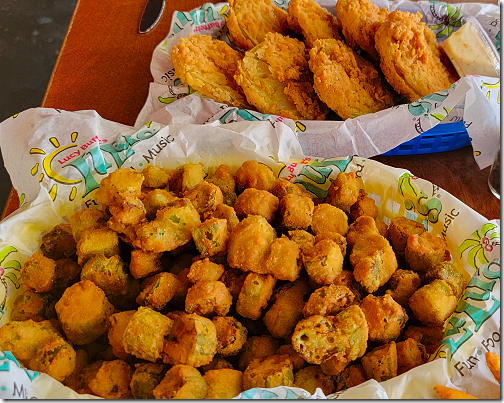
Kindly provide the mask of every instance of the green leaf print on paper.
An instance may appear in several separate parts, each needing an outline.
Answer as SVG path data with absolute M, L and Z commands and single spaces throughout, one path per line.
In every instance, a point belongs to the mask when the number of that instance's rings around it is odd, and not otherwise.
M 492 231 L 498 226 L 491 223 L 486 223 L 481 229 L 473 232 L 472 237 L 463 241 L 457 250 L 462 258 L 463 253 L 467 251 L 467 261 L 474 269 L 478 269 L 478 267 L 489 262 L 485 252 L 491 252 L 495 246 L 500 245 L 500 233 Z

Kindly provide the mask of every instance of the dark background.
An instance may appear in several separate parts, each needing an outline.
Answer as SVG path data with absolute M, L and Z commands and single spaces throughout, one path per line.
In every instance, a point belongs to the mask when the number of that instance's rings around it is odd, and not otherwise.
M 40 106 L 42 101 L 74 10 L 78 0 L 0 0 L 0 122 L 17 113 L 30 108 Z M 3 208 L 11 187 L 11 183 L 2 158 L 0 158 L 0 212 Z

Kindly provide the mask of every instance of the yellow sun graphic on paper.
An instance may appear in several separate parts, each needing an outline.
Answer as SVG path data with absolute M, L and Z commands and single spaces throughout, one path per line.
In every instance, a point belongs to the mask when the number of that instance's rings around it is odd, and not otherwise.
M 49 153 L 39 148 L 34 148 L 30 149 L 30 154 L 35 154 L 46 155 L 42 162 L 42 170 L 40 173 L 40 164 L 37 162 L 31 170 L 32 177 L 39 174 L 39 182 L 43 181 L 45 176 L 59 183 L 70 185 L 80 183 L 81 179 L 77 180 L 67 179 L 60 175 L 52 169 L 52 162 L 60 153 L 71 148 L 77 147 L 76 141 L 78 136 L 78 132 L 71 132 L 71 138 L 72 144 L 61 146 L 59 141 L 56 137 L 52 137 L 48 140 L 55 149 L 55 150 Z M 58 188 L 57 184 L 54 184 L 49 191 L 50 196 L 53 201 L 56 199 Z M 74 200 L 77 192 L 77 187 L 73 186 L 69 197 L 70 201 Z

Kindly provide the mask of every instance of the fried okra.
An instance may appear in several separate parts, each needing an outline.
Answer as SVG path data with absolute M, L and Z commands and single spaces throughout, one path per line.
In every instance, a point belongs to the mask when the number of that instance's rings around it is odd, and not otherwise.
M 279 178 L 276 183 L 272 191 L 273 194 L 277 196 L 280 200 L 284 197 L 288 195 L 306 196 L 311 198 L 311 194 L 306 191 L 300 184 L 293 183 L 288 180 L 284 178 Z
M 194 284 L 188 289 L 185 301 L 185 311 L 188 313 L 195 313 L 202 316 L 212 316 L 216 315 L 220 316 L 224 316 L 228 313 L 233 301 L 232 297 L 223 281 L 205 280 L 203 281 L 199 281 Z
M 200 370 L 204 373 L 211 370 L 227 368 L 234 369 L 233 365 L 226 359 L 218 354 L 216 354 L 210 363 L 200 367 Z
M 206 174 L 204 166 L 199 163 L 197 164 L 185 164 L 180 166 L 175 169 L 169 183 L 169 190 L 180 196 L 185 192 L 204 180 Z
M 164 377 L 169 367 L 167 365 L 158 363 L 147 363 L 144 362 L 135 364 L 135 369 L 132 375 L 130 383 L 130 387 L 132 395 L 135 399 L 154 399 L 155 397 L 153 391 L 159 384 Z
M 38 293 L 31 289 L 27 289 L 21 294 L 17 296 L 12 307 L 10 320 L 15 321 L 22 321 L 30 319 L 36 322 L 39 322 L 44 320 L 56 318 L 55 306 L 56 300 L 50 293 Z
M 252 388 L 271 388 L 279 386 L 294 386 L 294 380 L 293 367 L 288 354 L 284 355 L 274 355 L 261 359 L 253 359 L 249 364 L 243 373 L 243 386 L 246 391 Z
M 214 211 L 208 212 L 203 215 L 203 219 L 206 220 L 214 218 L 221 219 L 225 219 L 227 222 L 227 229 L 230 234 L 235 227 L 236 227 L 240 220 L 239 220 L 233 207 L 231 207 L 225 204 L 219 204 Z
M 203 377 L 197 369 L 189 365 L 182 364 L 178 364 L 169 369 L 162 380 L 154 389 L 152 393 L 156 399 L 193 399 L 191 400 L 202 399 L 205 397 L 207 390 L 207 384 Z
M 145 187 L 159 189 L 167 187 L 172 176 L 174 171 L 166 168 L 150 165 L 141 171 L 144 178 L 143 185 Z
M 316 240 L 316 237 L 312 234 L 307 231 L 303 230 L 290 230 L 292 231 L 288 231 L 288 238 L 297 243 L 301 251 L 302 250 L 306 247 L 310 247 L 314 245 Z
M 183 192 L 183 197 L 189 199 L 198 212 L 202 215 L 207 212 L 214 210 L 217 205 L 223 203 L 223 195 L 221 189 L 216 185 L 203 180 L 191 188 Z
M 362 365 L 367 379 L 374 379 L 379 382 L 385 381 L 394 377 L 397 376 L 398 366 L 398 361 L 396 343 L 393 341 L 389 342 L 389 343 L 376 347 L 364 355 L 361 360 Z
M 233 298 L 233 301 L 237 301 L 244 282 L 248 274 L 238 269 L 232 269 L 232 268 L 224 271 L 223 275 L 218 279 L 225 284 L 231 294 Z
M 142 200 L 145 210 L 145 217 L 149 220 L 154 220 L 158 211 L 167 206 L 172 202 L 178 198 L 174 193 L 170 192 L 165 189 L 154 189 L 148 192 L 147 192 L 142 195 Z
M 438 237 L 428 232 L 425 232 L 421 234 L 414 234 L 408 237 L 405 252 L 405 259 L 411 269 L 420 272 L 425 272 L 433 268 L 442 262 L 445 255 L 446 245 L 446 241 L 440 237 Z
M 123 334 L 123 344 L 125 352 L 146 361 L 155 362 L 162 357 L 163 349 L 165 338 L 169 335 L 173 325 L 173 320 L 150 308 L 146 307 L 139 307 L 127 324 Z
M 356 203 L 359 195 L 360 183 L 354 172 L 340 172 L 334 180 L 328 190 L 328 193 L 326 198 L 326 202 L 341 209 L 346 213 L 349 214 L 351 206 Z
M 83 209 L 75 211 L 69 218 L 69 224 L 75 241 L 78 242 L 84 232 L 89 231 L 95 229 L 102 228 L 107 226 L 107 222 L 110 217 L 104 212 L 100 210 L 91 208 L 89 209 Z
M 321 203 L 314 207 L 312 219 L 311 229 L 314 235 L 316 235 L 328 232 L 336 232 L 346 236 L 348 229 L 348 218 L 346 214 L 343 210 L 328 203 Z
M 424 324 L 428 325 L 439 326 L 443 325 L 445 320 L 453 313 L 458 303 L 458 299 L 453 293 L 452 289 L 444 280 L 434 279 L 434 280 L 418 289 L 409 299 L 409 305 L 415 316 L 419 320 Z
M 427 354 L 433 354 L 438 348 L 443 337 L 444 333 L 444 328 L 442 325 L 436 326 L 419 326 L 411 325 L 405 328 L 401 339 L 405 340 L 411 338 L 420 343 L 425 347 Z
M 396 343 L 397 354 L 398 368 L 398 375 L 406 372 L 415 367 L 424 364 L 426 361 L 427 363 L 428 355 L 425 348 L 422 344 L 411 338 L 407 338 L 406 340 Z
M 351 224 L 349 226 L 348 232 L 346 236 L 347 243 L 350 248 L 354 246 L 357 241 L 361 238 L 372 234 L 376 234 L 381 235 L 376 222 L 371 216 L 364 215 L 359 217 Z
M 223 368 L 221 369 L 209 370 L 204 373 L 203 377 L 207 385 L 207 391 L 204 399 L 230 399 L 236 397 L 244 390 L 243 385 L 243 372 L 229 368 Z
M 181 364 L 190 365 L 196 368 L 203 366 L 211 362 L 217 351 L 217 334 L 215 326 L 211 320 L 200 315 L 181 312 L 172 312 L 167 314 L 174 322 L 168 338 L 164 343 L 163 352 L 163 362 L 173 365 Z
M 360 384 L 366 381 L 364 370 L 361 364 L 351 364 L 344 369 L 335 379 L 336 383 L 336 391 L 344 390 Z
M 287 237 L 283 235 L 282 236 L 273 240 L 270 251 L 265 263 L 267 272 L 279 280 L 287 280 L 293 282 L 299 277 L 302 268 L 301 265 L 301 258 L 299 246 Z
M 388 294 L 379 297 L 369 294 L 361 301 L 360 306 L 366 317 L 369 329 L 368 334 L 369 340 L 381 343 L 386 343 L 390 341 L 394 341 L 398 338 L 408 319 L 405 309 Z
M 422 282 L 418 273 L 411 270 L 397 269 L 392 275 L 388 283 L 389 289 L 386 290 L 386 294 L 389 294 L 393 299 L 407 309 L 409 299 L 414 292 L 422 286 Z
M 107 258 L 104 254 L 96 254 L 89 258 L 83 266 L 80 276 L 81 280 L 90 280 L 101 288 L 107 296 L 114 295 L 125 295 L 128 289 L 128 283 L 134 279 L 131 276 L 127 271 L 127 265 L 118 254 Z
M 42 236 L 42 243 L 40 247 L 41 253 L 45 256 L 55 260 L 72 257 L 74 257 L 76 250 L 76 242 L 73 236 L 71 226 L 65 223 L 61 223 L 52 228 L 50 231 Z
M 293 370 L 295 371 L 302 368 L 307 364 L 303 357 L 293 348 L 292 343 L 288 342 L 290 343 L 282 345 L 276 350 L 275 355 L 281 355 L 285 354 L 289 355 L 289 357 L 293 365 Z
M 223 197 L 223 203 L 229 206 L 233 206 L 235 202 L 237 197 L 236 192 L 236 184 L 233 173 L 228 165 L 222 164 L 218 166 L 215 172 L 211 177 L 207 179 L 208 182 L 218 186 L 221 190 Z
M 188 280 L 192 283 L 195 283 L 199 281 L 214 281 L 219 280 L 224 273 L 225 269 L 224 265 L 212 262 L 209 258 L 204 258 L 193 262 L 190 267 L 189 273 L 187 275 Z
M 78 392 L 80 382 L 79 379 L 81 376 L 83 370 L 89 363 L 89 355 L 85 347 L 77 347 L 74 349 L 76 354 L 75 365 L 74 369 L 62 382 L 64 385 Z
M 272 192 L 278 180 L 274 175 L 272 170 L 266 165 L 252 160 L 244 162 L 237 170 L 235 174 L 235 179 L 238 189 L 241 190 L 248 188 L 253 188 L 270 192 Z
M 297 323 L 303 316 L 302 310 L 304 306 L 304 298 L 311 291 L 306 280 L 299 279 L 294 282 L 287 283 L 275 291 L 271 304 L 264 316 L 263 321 L 271 335 L 278 338 L 287 338 L 292 332 Z
M 467 284 L 467 281 L 462 273 L 462 269 L 454 262 L 450 262 L 444 261 L 437 265 L 433 268 L 428 271 L 425 276 L 426 281 L 430 282 L 435 279 L 444 280 L 451 288 L 454 294 L 459 299 L 464 291 Z
M 317 235 L 315 238 L 315 243 L 316 243 L 324 239 L 329 239 L 335 242 L 340 247 L 343 257 L 345 257 L 347 250 L 347 244 L 346 237 L 336 232 L 325 232 L 327 233 L 322 233 Z
M 264 217 L 270 223 L 274 220 L 276 212 L 279 206 L 279 199 L 274 195 L 268 191 L 252 188 L 247 188 L 238 196 L 234 206 L 234 208 L 239 218 L 243 218 L 252 215 L 256 215 Z
M 305 367 L 300 369 L 294 373 L 294 386 L 306 390 L 312 394 L 314 394 L 317 388 L 320 388 L 326 396 L 334 392 L 335 390 L 335 386 L 334 381 L 332 376 L 323 373 L 320 366 L 313 365 L 309 365 Z
M 129 322 L 136 312 L 135 310 L 127 310 L 129 311 L 124 311 L 113 313 L 109 318 L 110 325 L 108 331 L 108 339 L 109 343 L 112 347 L 112 351 L 115 356 L 120 359 L 124 360 L 128 360 L 130 356 L 126 351 L 124 345 L 124 333 Z
M 133 241 L 133 246 L 149 252 L 158 252 L 171 251 L 188 243 L 192 238 L 191 230 L 201 223 L 199 213 L 192 204 L 189 199 L 183 198 L 174 201 L 157 213 L 155 220 L 140 225 L 136 231 L 137 240 Z
M 144 176 L 139 172 L 131 168 L 122 168 L 112 172 L 100 182 L 100 186 L 96 193 L 96 198 L 98 203 L 107 206 L 113 205 L 117 200 L 119 198 L 126 195 L 139 197 L 141 193 L 142 184 L 144 180 Z
M 148 307 L 157 311 L 161 311 L 175 296 L 182 295 L 184 290 L 182 282 L 178 278 L 177 276 L 172 273 L 166 272 L 161 272 L 145 280 L 141 291 L 135 301 L 140 305 Z
M 304 267 L 309 276 L 312 281 L 318 284 L 331 284 L 341 272 L 343 267 L 343 257 L 341 249 L 337 243 L 329 239 L 323 239 L 310 248 L 304 248 L 301 254 Z
M 273 293 L 274 288 L 277 281 L 272 275 L 266 274 L 249 273 L 246 277 L 236 302 L 236 312 L 240 315 L 244 317 L 256 320 L 261 316 L 263 309 L 267 307 L 269 300 Z
M 421 234 L 426 231 L 424 225 L 414 220 L 410 219 L 406 217 L 392 217 L 388 229 L 388 231 L 390 242 L 396 254 L 403 256 L 406 248 L 407 241 L 410 235 L 417 234 Z
M 261 360 L 267 357 L 275 355 L 279 347 L 279 340 L 270 335 L 265 334 L 263 335 L 249 337 L 243 347 L 240 351 L 238 357 L 238 362 L 237 367 L 240 371 L 244 371 L 252 360 L 257 359 Z
M 245 218 L 234 228 L 229 240 L 227 259 L 229 266 L 233 268 L 238 268 L 244 271 L 250 271 L 261 274 L 266 273 L 265 261 L 270 251 L 273 240 L 276 236 L 276 231 L 267 221 L 264 217 L 253 215 Z
M 24 321 L 11 321 L 3 325 L 0 329 L 0 349 L 3 351 L 10 351 L 19 362 L 26 367 L 34 371 L 38 371 L 46 373 L 58 381 L 62 381 L 72 373 L 75 367 L 76 354 L 74 349 L 48 320 L 37 322 L 29 319 Z
M 304 195 L 291 194 L 286 195 L 280 199 L 279 206 L 280 226 L 288 230 L 295 230 L 297 229 L 306 230 L 311 226 L 314 207 L 314 203 L 312 199 Z
M 241 349 L 247 340 L 247 328 L 241 324 L 238 320 L 230 316 L 215 316 L 212 320 L 216 329 L 217 337 L 217 354 L 224 357 L 236 355 Z
M 359 217 L 363 215 L 369 216 L 376 220 L 378 213 L 378 209 L 374 200 L 368 196 L 368 195 L 363 189 L 359 189 L 358 197 L 356 201 L 350 208 L 349 217 L 352 222 L 356 220 Z
M 211 218 L 204 221 L 199 225 L 194 227 L 191 232 L 194 243 L 203 258 L 204 257 L 213 256 L 218 254 L 222 254 L 226 252 L 229 237 L 229 233 L 227 227 L 227 219 Z
M 120 254 L 119 241 L 119 236 L 117 232 L 106 227 L 89 230 L 82 234 L 82 235 L 77 243 L 76 252 L 78 256 L 78 264 L 83 265 L 92 255 L 102 254 L 107 257 L 109 257 Z
M 50 291 L 56 281 L 57 275 L 57 270 L 56 263 L 53 259 L 46 257 L 41 253 L 34 253 L 23 265 L 20 271 L 18 280 L 20 284 L 27 289 L 31 289 L 40 293 Z
M 93 393 L 98 396 L 107 399 L 127 399 L 132 397 L 130 385 L 133 370 L 129 364 L 124 361 L 117 359 L 118 360 L 107 361 L 103 361 L 94 375 L 88 380 L 88 386 Z
M 132 276 L 136 279 L 140 279 L 159 272 L 162 270 L 161 262 L 162 252 L 146 252 L 140 249 L 133 249 L 131 252 L 131 257 L 129 265 L 129 270 Z
M 353 292 L 346 286 L 342 285 L 330 284 L 331 285 L 322 286 L 311 293 L 308 300 L 304 306 L 302 311 L 305 318 L 313 315 L 330 316 L 334 316 L 353 303 L 355 297 Z
M 60 299 L 55 306 L 57 315 L 67 339 L 73 344 L 82 345 L 90 343 L 94 341 L 103 334 L 107 332 L 109 325 L 109 318 L 114 311 L 114 306 L 110 303 L 102 289 L 89 280 L 82 280 L 66 289 Z

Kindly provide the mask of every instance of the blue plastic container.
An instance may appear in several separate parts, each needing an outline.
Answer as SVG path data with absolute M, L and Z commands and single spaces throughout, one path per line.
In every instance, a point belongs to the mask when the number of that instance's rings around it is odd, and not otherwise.
M 439 124 L 422 134 L 409 141 L 406 142 L 381 155 L 404 155 L 423 154 L 440 152 L 454 150 L 471 144 L 468 134 L 463 121 L 452 123 Z

